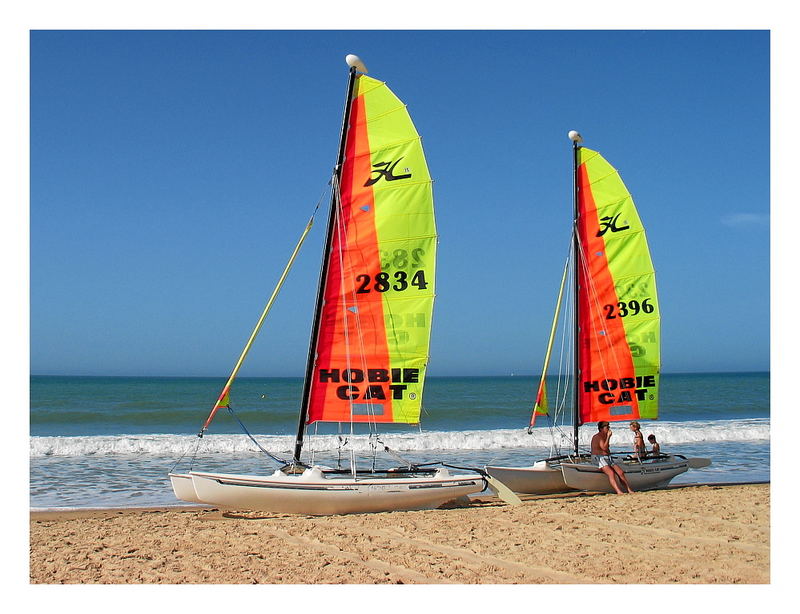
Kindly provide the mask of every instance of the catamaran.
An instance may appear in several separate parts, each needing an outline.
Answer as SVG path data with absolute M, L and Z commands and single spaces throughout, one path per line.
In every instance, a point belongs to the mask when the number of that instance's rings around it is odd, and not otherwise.
M 433 211 L 432 183 L 419 137 L 405 106 L 384 83 L 368 76 L 363 62 L 355 55 L 347 55 L 349 74 L 338 156 L 331 181 L 331 201 L 293 456 L 286 462 L 256 445 L 282 465 L 270 475 L 247 475 L 193 471 L 169 473 L 177 499 L 239 509 L 319 515 L 436 508 L 449 501 L 483 491 L 487 486 L 510 502 L 518 503 L 520 499 L 480 469 L 467 469 L 453 475 L 443 463 L 418 464 L 408 463 L 386 469 L 360 468 L 352 451 L 350 468 L 304 463 L 301 459 L 307 427 L 314 423 L 368 424 L 374 449 L 392 453 L 377 437 L 376 425 L 388 423 L 418 424 L 427 365 L 434 295 L 437 236 Z M 314 220 L 312 216 L 234 369 L 199 433 L 201 440 L 219 409 L 231 409 L 230 397 L 234 380 Z
M 517 493 L 541 494 L 579 490 L 614 492 L 606 476 L 579 447 L 579 427 L 588 422 L 657 419 L 660 370 L 660 315 L 655 282 L 655 274 L 643 226 L 631 196 L 617 171 L 597 152 L 581 146 L 582 138 L 577 131 L 569 131 L 573 147 L 573 222 L 570 255 L 565 265 L 536 398 L 528 429 L 530 433 L 538 416 L 551 414 L 546 379 L 561 314 L 565 312 L 567 324 L 561 346 L 572 350 L 561 362 L 572 367 L 572 378 L 562 369 L 553 415 L 556 419 L 569 413 L 567 403 L 571 396 L 572 450 L 564 454 L 556 454 L 526 467 L 486 466 L 487 472 Z M 710 465 L 709 459 L 687 458 L 677 454 L 643 455 L 631 453 L 617 459 L 634 490 L 662 487 L 686 470 Z M 564 301 L 565 287 L 572 300 Z M 556 452 L 561 443 L 554 440 Z

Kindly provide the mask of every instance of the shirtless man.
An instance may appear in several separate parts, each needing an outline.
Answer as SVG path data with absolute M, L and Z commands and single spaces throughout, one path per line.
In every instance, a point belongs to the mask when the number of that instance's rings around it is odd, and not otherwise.
M 630 494 L 634 492 L 627 480 L 621 467 L 615 464 L 610 452 L 610 440 L 612 433 L 608 421 L 602 421 L 598 423 L 598 433 L 593 436 L 591 440 L 591 448 L 592 460 L 607 477 L 611 485 L 617 494 L 624 494 L 619 485 L 618 481 L 622 483 Z
M 643 436 L 640 430 L 640 425 L 638 421 L 632 421 L 629 428 L 634 434 L 634 453 L 640 458 L 644 458 L 646 455 L 646 449 Z

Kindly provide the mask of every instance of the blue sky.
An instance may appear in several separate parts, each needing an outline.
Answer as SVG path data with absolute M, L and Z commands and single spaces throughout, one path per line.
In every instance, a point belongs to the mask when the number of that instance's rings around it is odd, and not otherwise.
M 323 192 L 335 157 L 347 71 L 343 56 L 354 52 L 406 102 L 423 140 L 432 176 L 440 240 L 430 375 L 536 373 L 540 367 L 569 236 L 571 176 L 570 128 L 582 132 L 586 146 L 600 151 L 621 173 L 645 223 L 658 276 L 663 338 L 662 359 L 665 372 L 768 370 L 770 353 L 770 37 L 768 31 L 262 31 L 35 31 L 30 38 L 30 367 L 33 374 L 227 375 L 313 209 Z M 325 216 L 320 216 L 242 374 L 272 376 L 303 374 Z

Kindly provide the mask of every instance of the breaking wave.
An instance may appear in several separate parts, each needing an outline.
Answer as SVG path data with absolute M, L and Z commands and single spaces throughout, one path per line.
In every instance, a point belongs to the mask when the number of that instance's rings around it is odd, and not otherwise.
M 106 436 L 55 436 L 30 438 L 30 458 L 60 456 L 68 457 L 91 456 L 136 455 L 176 457 L 197 448 L 204 454 L 231 454 L 256 450 L 254 444 L 243 435 L 211 434 L 200 440 L 194 435 L 146 434 Z M 536 428 L 530 436 L 525 429 L 509 429 L 417 432 L 405 434 L 385 434 L 378 437 L 381 443 L 396 451 L 459 450 L 496 450 L 526 448 L 549 448 L 554 442 L 564 447 L 571 439 L 571 430 L 567 428 L 555 431 L 545 428 Z M 711 422 L 673 422 L 643 423 L 642 432 L 646 435 L 655 434 L 662 447 L 671 445 L 736 441 L 743 442 L 762 442 L 770 440 L 770 420 L 766 418 L 736 420 L 719 420 Z M 283 455 L 290 454 L 294 446 L 294 435 L 254 435 L 260 445 L 270 452 Z M 317 435 L 309 439 L 308 447 L 318 451 L 333 451 L 339 447 L 340 437 L 335 435 Z M 358 451 L 370 451 L 375 442 L 364 435 L 347 436 L 349 448 Z M 631 439 L 625 426 L 619 426 L 611 443 L 615 449 L 623 450 Z M 580 439 L 582 445 L 588 445 L 593 429 L 581 428 Z

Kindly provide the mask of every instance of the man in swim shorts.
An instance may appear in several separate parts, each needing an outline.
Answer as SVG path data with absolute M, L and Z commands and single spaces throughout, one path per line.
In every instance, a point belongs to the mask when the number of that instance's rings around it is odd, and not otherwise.
M 617 494 L 624 494 L 625 492 L 619 487 L 623 484 L 629 493 L 634 492 L 627 480 L 623 470 L 615 462 L 610 452 L 610 440 L 612 432 L 608 421 L 600 421 L 598 424 L 598 433 L 593 436 L 591 442 L 591 446 L 592 462 L 596 464 L 607 477 L 611 485 Z

